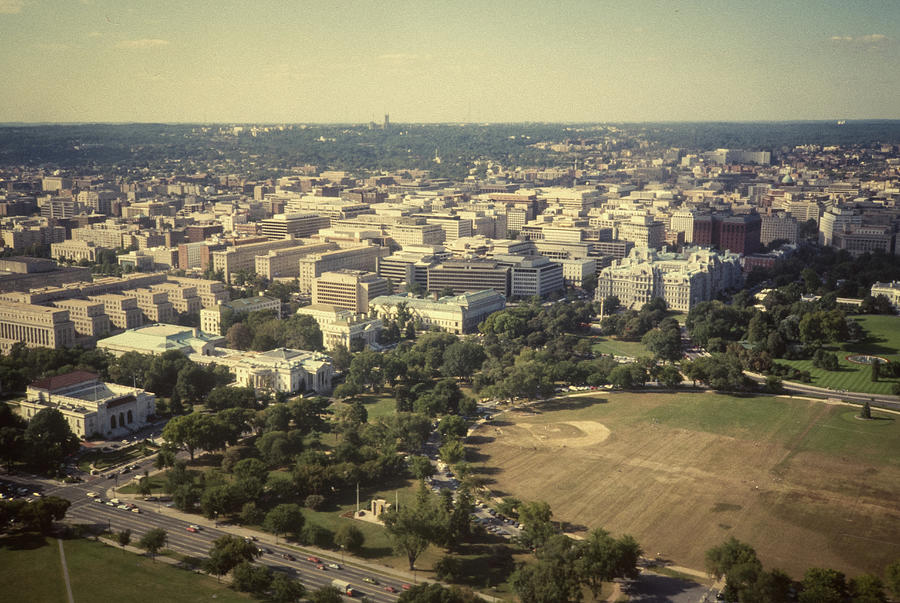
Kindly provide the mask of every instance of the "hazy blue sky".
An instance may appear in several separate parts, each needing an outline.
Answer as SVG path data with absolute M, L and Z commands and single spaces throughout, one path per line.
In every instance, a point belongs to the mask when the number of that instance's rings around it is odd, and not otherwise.
M 315 1 L 0 0 L 0 121 L 112 121 L 363 122 L 390 112 L 392 121 L 598 121 L 900 118 L 900 4 L 897 0 L 644 2 L 635 0 L 389 1 Z

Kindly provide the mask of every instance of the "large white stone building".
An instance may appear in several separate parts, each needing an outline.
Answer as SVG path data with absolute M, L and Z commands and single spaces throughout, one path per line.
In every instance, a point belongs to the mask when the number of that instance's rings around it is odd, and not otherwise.
M 393 295 L 377 297 L 370 302 L 370 307 L 378 316 L 386 318 L 396 318 L 400 305 L 404 305 L 414 319 L 420 320 L 427 326 L 434 326 L 446 331 L 457 334 L 473 332 L 486 317 L 495 312 L 505 308 L 505 297 L 492 288 L 438 299 L 423 299 L 402 295 Z
M 44 408 L 55 408 L 61 412 L 74 434 L 80 438 L 97 435 L 107 439 L 123 437 L 145 427 L 155 413 L 155 395 L 139 388 L 101 382 L 96 374 L 83 371 L 69 373 L 36 381 L 27 387 L 25 400 L 20 403 L 20 413 L 28 421 Z
M 278 348 L 264 352 L 242 351 L 218 348 L 210 354 L 190 354 L 189 359 L 200 364 L 214 364 L 224 366 L 235 376 L 235 386 L 250 387 L 260 391 L 295 393 L 312 390 L 323 395 L 331 390 L 333 371 L 330 359 L 321 353 L 294 349 Z
M 872 285 L 871 290 L 871 294 L 874 298 L 879 295 L 883 295 L 888 299 L 895 311 L 900 312 L 900 281 L 895 281 L 891 282 L 877 282 Z
M 698 303 L 713 299 L 719 292 L 740 287 L 743 281 L 739 255 L 728 252 L 722 253 L 703 248 L 688 248 L 679 253 L 634 248 L 626 258 L 614 262 L 599 273 L 596 299 L 601 300 L 608 296 L 616 296 L 624 307 L 637 308 L 657 297 L 663 298 L 671 310 L 687 312 Z

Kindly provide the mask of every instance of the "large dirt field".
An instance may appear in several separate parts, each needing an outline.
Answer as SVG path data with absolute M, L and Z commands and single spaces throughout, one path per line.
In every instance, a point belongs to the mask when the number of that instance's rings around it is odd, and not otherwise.
M 549 501 L 555 517 L 577 531 L 600 526 L 616 534 L 631 533 L 650 556 L 658 554 L 681 565 L 703 569 L 704 551 L 731 536 L 753 544 L 767 568 L 778 567 L 799 578 L 808 566 L 832 567 L 853 576 L 866 571 L 881 574 L 883 567 L 900 556 L 900 416 L 873 411 L 874 421 L 857 420 L 855 408 L 799 399 L 764 397 L 734 397 L 711 394 L 620 393 L 571 398 L 546 405 L 532 413 L 516 411 L 501 414 L 470 437 L 470 457 L 487 478 L 494 495 Z

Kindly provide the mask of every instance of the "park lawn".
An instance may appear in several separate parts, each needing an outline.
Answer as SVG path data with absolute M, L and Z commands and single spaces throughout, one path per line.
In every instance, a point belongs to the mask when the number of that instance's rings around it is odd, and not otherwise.
M 781 567 L 799 578 L 808 567 L 832 567 L 851 575 L 867 572 L 880 573 L 884 565 L 900 556 L 900 525 L 896 520 L 900 481 L 900 416 L 874 409 L 872 422 L 855 419 L 859 407 L 780 396 L 730 396 L 708 393 L 604 393 L 593 396 L 570 397 L 525 410 L 503 412 L 469 438 L 475 470 L 487 478 L 493 496 L 548 501 L 556 518 L 578 533 L 599 526 L 616 535 L 632 534 L 646 551 L 660 551 L 680 565 L 703 569 L 705 550 L 733 536 L 754 546 L 767 566 Z
M 157 495 L 163 493 L 165 481 L 164 474 L 157 474 L 148 477 L 151 488 L 151 494 Z M 123 494 L 138 494 L 137 482 L 143 475 L 137 473 L 128 484 L 117 488 L 117 491 Z
M 651 354 L 643 344 L 639 342 L 624 341 L 613 337 L 594 337 L 592 340 L 592 352 L 610 355 L 634 357 L 650 356 Z
M 814 367 L 811 360 L 790 360 L 780 359 L 776 361 L 810 373 L 813 385 L 838 390 L 879 394 L 892 394 L 893 386 L 899 380 L 882 378 L 877 382 L 871 382 L 871 366 L 852 363 L 845 358 L 853 354 L 864 354 L 881 356 L 892 362 L 900 362 L 900 317 L 884 315 L 866 315 L 852 318 L 862 325 L 868 336 L 863 342 L 829 346 L 826 349 L 837 354 L 839 361 L 839 371 L 828 371 Z
M 173 567 L 130 552 L 123 552 L 113 547 L 83 539 L 64 541 L 67 563 L 75 601 L 127 601 L 135 603 L 154 603 L 158 601 L 191 601 L 244 602 L 252 600 L 249 596 L 230 590 L 226 584 L 218 583 L 212 578 Z M 40 601 L 44 599 L 32 598 L 22 600 Z
M 841 406 L 835 408 L 828 416 L 815 424 L 801 444 L 800 448 L 807 451 L 822 452 L 835 456 L 851 455 L 861 461 L 872 463 L 893 465 L 900 468 L 900 415 L 872 409 L 871 420 L 859 419 L 860 409 Z
M 369 421 L 394 414 L 396 410 L 396 399 L 389 395 L 366 394 L 355 397 L 364 405 L 367 411 Z
M 80 470 L 87 472 L 91 469 L 91 464 L 98 469 L 104 469 L 111 466 L 131 461 L 135 461 L 144 457 L 143 453 L 145 449 L 150 455 L 159 448 L 151 443 L 135 443 L 117 450 L 108 452 L 104 452 L 99 448 L 93 448 L 86 451 L 79 457 L 78 464 Z
M 44 603 L 65 603 L 67 599 L 63 577 L 57 540 L 32 533 L 13 533 L 0 537 L 0 582 L 9 596 L 8 601 L 32 601 Z

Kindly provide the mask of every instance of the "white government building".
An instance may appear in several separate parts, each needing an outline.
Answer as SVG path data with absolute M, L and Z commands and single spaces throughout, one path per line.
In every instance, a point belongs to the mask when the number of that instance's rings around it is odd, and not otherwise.
M 457 334 L 474 332 L 484 319 L 491 314 L 505 308 L 505 296 L 492 289 L 469 292 L 456 296 L 448 296 L 437 299 L 420 299 L 410 295 L 393 295 L 377 297 L 370 301 L 370 309 L 380 317 L 394 319 L 397 315 L 400 304 L 404 304 L 413 319 L 417 319 L 427 326 L 434 326 L 446 331 Z
M 595 296 L 598 301 L 610 296 L 616 296 L 624 307 L 637 308 L 657 297 L 664 299 L 671 310 L 687 312 L 698 303 L 713 299 L 721 291 L 738 288 L 743 284 L 743 277 L 739 255 L 729 252 L 717 252 L 706 248 L 694 247 L 679 253 L 636 248 L 626 257 L 603 269 L 598 277 L 598 283 Z
M 40 411 L 46 408 L 55 408 L 61 412 L 75 435 L 81 438 L 96 435 L 108 439 L 126 436 L 146 426 L 155 412 L 155 395 L 139 388 L 101 382 L 97 374 L 84 371 L 77 371 L 47 378 L 33 382 L 27 387 L 25 400 L 20 403 L 20 415 L 29 421 Z
M 234 385 L 253 388 L 260 391 L 295 393 L 312 390 L 323 395 L 331 390 L 333 370 L 330 358 L 322 353 L 294 349 L 278 348 L 264 352 L 244 351 L 218 348 L 210 355 L 192 354 L 187 357 L 198 364 L 215 364 L 225 366 L 235 377 Z

